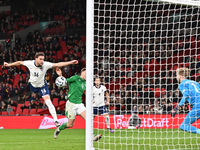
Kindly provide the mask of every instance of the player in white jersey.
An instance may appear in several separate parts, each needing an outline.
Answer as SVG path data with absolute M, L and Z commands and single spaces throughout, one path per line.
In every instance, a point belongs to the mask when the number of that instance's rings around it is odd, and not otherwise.
M 95 86 L 93 88 L 93 109 L 94 119 L 96 115 L 102 115 L 106 118 L 105 119 L 107 125 L 107 129 L 111 132 L 113 132 L 113 131 L 110 127 L 110 121 L 109 117 L 106 107 L 106 105 L 110 105 L 109 104 L 109 95 L 105 86 L 103 85 L 101 85 L 101 81 L 99 77 L 95 78 Z M 105 105 L 105 101 L 104 98 L 106 94 L 106 103 Z
M 45 57 L 45 54 L 42 52 L 40 52 L 35 54 L 35 60 L 19 61 L 18 61 L 11 63 L 4 62 L 4 66 L 9 67 L 23 65 L 27 67 L 29 69 L 30 73 L 30 77 L 29 81 L 30 85 L 30 90 L 34 93 L 39 92 L 48 107 L 49 111 L 53 118 L 55 123 L 56 127 L 60 127 L 60 123 L 58 121 L 56 112 L 55 108 L 50 99 L 50 95 L 47 83 L 45 79 L 45 76 L 48 69 L 52 68 L 61 67 L 73 64 L 77 64 L 79 62 L 76 60 L 74 60 L 67 62 L 52 63 L 44 61 Z

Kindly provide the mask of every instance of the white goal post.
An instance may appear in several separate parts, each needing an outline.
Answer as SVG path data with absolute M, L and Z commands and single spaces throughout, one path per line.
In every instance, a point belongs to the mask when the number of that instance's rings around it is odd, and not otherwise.
M 189 79 L 200 82 L 200 0 L 87 0 L 86 59 L 86 67 L 87 71 L 86 86 L 86 150 L 94 149 L 99 150 L 163 150 L 200 149 L 200 135 L 193 133 L 186 132 L 180 129 L 181 124 L 192 107 L 187 103 L 179 110 L 177 115 L 172 119 L 171 112 L 180 102 L 182 95 L 178 87 L 179 83 L 177 82 L 175 73 L 177 68 L 185 67 L 190 69 Z M 106 87 L 109 93 L 110 103 L 107 107 L 109 113 L 110 123 L 110 127 L 115 131 L 112 133 L 107 129 L 107 125 L 104 117 L 98 114 L 93 121 L 93 81 L 95 76 L 100 77 L 102 82 Z M 95 134 L 102 134 L 102 138 L 97 142 L 92 142 L 93 130 Z M 193 124 L 195 127 L 200 128 L 200 120 Z
M 86 84 L 86 109 L 86 133 L 85 148 L 88 150 L 93 150 L 93 116 L 92 112 L 93 112 L 92 106 L 93 92 L 93 44 L 94 39 L 93 28 L 94 28 L 93 21 L 94 16 L 93 13 L 94 11 L 93 0 L 87 0 L 86 3 L 87 3 L 86 8 L 87 9 L 86 12 L 86 48 Z

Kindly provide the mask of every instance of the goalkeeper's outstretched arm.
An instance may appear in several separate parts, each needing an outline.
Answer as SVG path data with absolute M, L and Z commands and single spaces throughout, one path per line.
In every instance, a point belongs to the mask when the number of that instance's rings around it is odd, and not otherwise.
M 179 108 L 183 106 L 183 105 L 187 100 L 189 96 L 189 92 L 188 91 L 184 91 L 183 89 L 183 96 L 180 102 L 176 108 L 172 110 L 171 115 L 173 118 L 175 116 L 179 109 Z

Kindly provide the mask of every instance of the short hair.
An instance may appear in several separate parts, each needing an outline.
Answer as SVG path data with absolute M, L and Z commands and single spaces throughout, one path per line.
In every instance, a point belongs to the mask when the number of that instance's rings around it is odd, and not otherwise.
M 86 68 L 82 68 L 81 71 L 81 72 L 86 71 Z
M 38 58 L 40 56 L 44 56 L 46 55 L 42 52 L 38 52 L 35 54 L 35 58 Z
M 100 79 L 101 82 L 101 78 L 98 76 L 97 75 L 94 79 L 95 82 L 96 79 Z
M 189 69 L 187 68 L 181 67 L 183 68 L 179 68 L 176 70 L 177 74 L 178 74 L 186 78 L 189 76 Z

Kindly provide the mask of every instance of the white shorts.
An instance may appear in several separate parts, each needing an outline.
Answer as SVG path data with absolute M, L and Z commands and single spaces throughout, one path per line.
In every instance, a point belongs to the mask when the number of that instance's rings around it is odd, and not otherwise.
M 66 107 L 65 111 L 66 117 L 69 119 L 75 119 L 76 114 L 77 115 L 80 115 L 82 112 L 86 110 L 85 106 L 81 103 L 82 104 L 77 104 L 69 102 L 69 99 L 66 103 L 66 105 L 65 109 Z

